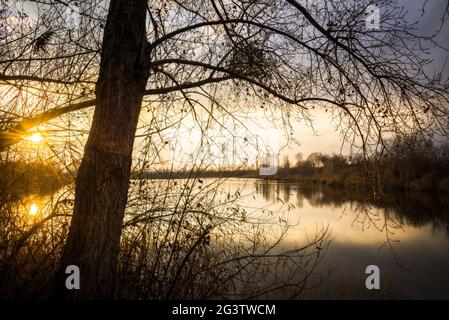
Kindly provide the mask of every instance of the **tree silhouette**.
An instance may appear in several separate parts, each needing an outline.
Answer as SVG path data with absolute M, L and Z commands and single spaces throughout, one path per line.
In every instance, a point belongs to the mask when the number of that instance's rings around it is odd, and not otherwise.
M 428 76 L 426 46 L 435 45 L 434 37 L 425 37 L 415 34 L 416 26 L 406 22 L 405 11 L 386 0 L 377 1 L 365 0 L 352 3 L 340 1 L 301 4 L 295 0 L 258 0 L 250 1 L 196 0 L 180 1 L 113 0 L 108 1 L 78 1 L 82 23 L 77 31 L 63 28 L 61 14 L 70 2 L 39 1 L 39 6 L 47 9 L 36 19 L 12 14 L 8 3 L 2 4 L 1 18 L 5 23 L 1 33 L 0 83 L 3 93 L 0 150 L 5 150 L 19 141 L 22 135 L 32 128 L 66 114 L 95 106 L 91 127 L 76 181 L 76 199 L 69 235 L 62 258 L 57 284 L 62 287 L 65 265 L 74 264 L 82 269 L 83 284 L 80 290 L 68 293 L 75 298 L 108 298 L 113 294 L 121 228 L 125 208 L 136 129 L 141 108 L 150 105 L 161 109 L 175 106 L 181 100 L 194 115 L 199 108 L 209 113 L 231 113 L 236 110 L 243 97 L 249 97 L 258 105 L 287 113 L 286 124 L 294 117 L 309 118 L 311 109 L 322 108 L 332 114 L 345 139 L 366 155 L 380 146 L 389 147 L 384 141 L 391 133 L 435 133 L 446 136 L 449 121 L 447 83 L 443 81 L 441 72 L 432 78 Z M 379 29 L 367 29 L 367 7 L 375 4 L 381 13 Z

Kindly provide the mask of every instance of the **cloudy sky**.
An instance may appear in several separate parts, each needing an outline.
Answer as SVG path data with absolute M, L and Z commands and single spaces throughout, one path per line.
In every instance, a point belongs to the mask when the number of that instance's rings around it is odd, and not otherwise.
M 335 128 L 328 113 L 323 110 L 319 110 L 312 113 L 314 127 L 314 131 L 302 121 L 297 121 L 292 123 L 294 133 L 293 138 L 300 144 L 292 143 L 283 151 L 283 155 L 288 155 L 292 161 L 296 153 L 302 153 L 305 158 L 312 152 L 339 153 L 348 154 L 349 150 L 348 146 L 342 145 L 342 140 L 339 132 Z M 439 27 L 448 5 L 448 0 L 399 0 L 397 1 L 408 10 L 407 19 L 410 22 L 419 21 L 418 26 L 418 33 L 422 35 L 433 35 Z M 431 54 L 426 57 L 431 58 L 435 61 L 428 68 L 428 73 L 438 72 L 444 67 L 443 75 L 446 80 L 449 76 L 449 62 L 446 61 L 449 56 L 448 52 L 441 48 L 435 47 L 430 48 Z M 447 20 L 441 31 L 436 39 L 439 44 L 449 47 L 449 23 Z M 280 135 L 270 134 L 270 138 L 274 140 L 276 145 L 284 145 L 287 140 Z M 250 116 L 254 121 L 263 123 L 264 119 L 256 119 L 262 116 L 256 113 Z M 35 11 L 35 8 L 26 1 L 26 11 L 29 13 Z M 188 145 L 190 141 L 181 141 L 181 144 Z M 188 135 L 183 138 L 188 140 L 190 138 Z
M 332 124 L 329 115 L 324 112 L 317 112 L 314 114 L 315 122 L 314 122 L 316 134 L 302 123 L 297 123 L 294 125 L 295 131 L 295 138 L 302 144 L 299 146 L 291 146 L 290 150 L 286 152 L 294 160 L 293 155 L 297 152 L 301 152 L 305 156 L 313 152 L 339 153 L 342 146 L 342 141 L 340 136 Z M 410 22 L 415 21 L 419 21 L 418 28 L 420 35 L 431 35 L 439 28 L 441 21 L 449 0 L 428 0 L 425 6 L 425 11 L 422 10 L 424 2 L 423 0 L 401 0 L 400 3 L 407 9 L 408 13 L 407 17 Z M 449 61 L 445 62 L 449 57 L 449 53 L 441 48 L 433 47 L 430 56 L 434 61 L 429 67 L 429 73 L 438 72 L 444 67 L 444 79 L 449 78 Z M 440 45 L 449 47 L 449 21 L 446 21 L 442 31 L 436 39 Z M 348 146 L 343 146 L 343 153 L 348 153 Z
M 320 108 L 312 113 L 313 130 L 305 121 L 292 121 L 293 135 L 293 142 L 287 143 L 283 129 L 277 129 L 268 115 L 267 118 L 260 109 L 246 115 L 245 123 L 253 135 L 264 136 L 264 144 L 271 146 L 273 150 L 283 147 L 281 153 L 280 162 L 284 156 L 288 156 L 291 162 L 295 162 L 295 155 L 299 153 L 306 159 L 312 152 L 333 153 L 342 153 L 346 155 L 350 153 L 350 146 L 342 143 L 341 133 L 332 122 L 331 115 Z M 423 9 L 424 0 L 397 0 L 400 4 L 404 6 L 408 12 L 407 17 L 408 22 L 419 21 L 416 33 L 420 35 L 433 35 L 439 28 L 449 0 L 429 0 Z M 170 141 L 177 140 L 176 145 L 170 153 L 165 155 L 166 160 L 171 159 L 174 163 L 185 164 L 192 161 L 189 154 L 197 150 L 201 142 L 201 134 L 193 119 L 188 119 L 185 124 L 186 130 L 169 132 L 166 138 Z M 233 134 L 221 136 L 212 130 L 213 142 L 218 146 L 209 160 L 217 165 L 216 159 L 220 157 L 226 158 L 230 161 L 219 162 L 229 164 L 242 164 L 236 158 L 234 144 L 241 145 L 245 143 L 234 142 L 236 136 L 247 139 L 248 135 L 233 128 Z M 428 65 L 427 70 L 429 75 L 440 71 L 444 67 L 444 79 L 449 78 L 449 62 L 445 67 L 445 62 L 449 55 L 444 49 L 433 46 L 429 48 L 430 54 L 425 56 L 434 60 L 432 64 Z M 436 39 L 440 45 L 445 45 L 449 47 L 449 23 L 446 22 L 442 30 Z M 237 154 L 237 158 L 242 159 L 249 156 L 249 165 L 254 164 L 256 156 L 252 150 L 247 152 L 240 150 Z M 220 150 L 221 145 L 226 145 L 228 151 L 223 155 Z M 253 141 L 249 137 L 249 145 Z M 260 134 L 264 129 L 266 134 Z M 229 124 L 228 129 L 233 127 Z

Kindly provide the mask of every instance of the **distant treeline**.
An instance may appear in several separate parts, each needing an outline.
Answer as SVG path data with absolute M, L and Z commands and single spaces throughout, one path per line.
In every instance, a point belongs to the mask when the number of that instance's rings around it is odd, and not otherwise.
M 378 152 L 367 159 L 361 156 L 357 157 L 347 157 L 340 155 L 328 155 L 320 153 L 312 153 L 306 160 L 302 159 L 301 155 L 297 155 L 295 164 L 291 166 L 289 160 L 284 158 L 284 163 L 275 176 L 276 179 L 326 185 L 333 187 L 358 188 L 370 188 L 374 186 L 386 191 L 399 190 L 422 191 L 436 191 L 449 192 L 449 145 L 436 147 L 431 140 L 418 135 L 409 136 L 396 138 L 387 143 L 386 147 L 382 152 Z
M 334 187 L 355 188 L 360 189 L 376 187 L 386 191 L 400 190 L 421 191 L 436 191 L 449 192 L 449 146 L 447 145 L 437 147 L 432 143 L 432 139 L 426 139 L 418 135 L 411 135 L 406 137 L 396 138 L 387 143 L 387 148 L 373 155 L 367 159 L 362 156 L 346 156 L 334 154 L 312 153 L 304 160 L 301 154 L 296 154 L 296 163 L 291 163 L 288 158 L 284 158 L 282 164 L 275 175 L 269 176 L 260 176 L 258 170 L 251 169 L 237 170 L 222 170 L 193 172 L 189 171 L 164 171 L 133 173 L 132 177 L 136 179 L 171 179 L 195 177 L 228 177 L 273 179 L 308 184 L 316 184 Z
M 165 170 L 161 170 L 149 172 L 135 172 L 131 173 L 131 179 L 177 179 L 200 178 L 229 178 L 233 177 L 238 178 L 251 178 L 255 177 L 260 178 L 258 174 L 259 171 L 254 169 L 230 170 L 222 169 L 224 170 L 207 170 L 197 171 L 187 170 L 179 171 Z
M 313 153 L 305 160 L 298 154 L 295 165 L 291 166 L 287 158 L 281 167 L 275 177 L 277 179 L 325 185 L 332 187 L 359 188 L 367 188 L 378 187 L 386 191 L 399 190 L 422 191 L 436 191 L 449 192 L 449 146 L 447 145 L 437 147 L 432 143 L 432 139 L 426 139 L 416 134 L 411 136 L 396 138 L 389 142 L 386 149 L 373 155 L 367 159 L 361 156 L 357 157 L 347 157 L 340 155 L 328 155 L 320 153 Z
M 0 196 L 2 199 L 17 200 L 32 194 L 43 194 L 52 193 L 73 180 L 71 176 L 63 172 L 57 165 L 42 161 L 35 161 L 31 162 L 25 161 L 2 161 L 0 164 Z

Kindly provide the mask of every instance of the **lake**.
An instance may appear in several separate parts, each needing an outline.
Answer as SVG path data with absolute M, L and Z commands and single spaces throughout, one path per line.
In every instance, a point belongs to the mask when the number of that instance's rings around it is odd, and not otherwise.
M 314 299 L 339 298 L 350 299 L 354 298 L 437 299 L 449 298 L 449 198 L 446 194 L 414 193 L 401 193 L 389 194 L 381 201 L 366 200 L 357 190 L 336 189 L 257 179 L 229 179 L 215 185 L 212 179 L 202 179 L 201 185 L 211 184 L 211 188 L 218 189 L 222 195 L 239 194 L 235 202 L 240 208 L 244 209 L 249 219 L 256 217 L 272 217 L 264 222 L 267 241 L 276 240 L 277 222 L 283 226 L 287 220 L 289 226 L 282 240 L 278 245 L 278 252 L 302 246 L 322 230 L 327 230 L 329 242 L 312 274 L 304 291 L 299 298 L 310 298 Z M 38 211 L 49 210 L 53 202 L 62 195 L 60 191 L 52 196 L 34 197 L 21 201 L 23 214 L 28 215 L 31 222 L 39 215 Z M 380 270 L 381 290 L 367 290 L 365 286 L 366 277 L 365 270 L 368 265 L 377 265 Z M 144 205 L 138 200 L 143 196 L 139 193 L 129 199 L 129 207 L 132 212 L 143 211 Z M 149 194 L 157 194 L 153 186 L 146 186 Z M 135 180 L 131 184 L 131 190 L 141 183 Z M 195 187 L 196 192 L 200 194 L 205 189 Z M 232 234 L 233 239 L 239 239 L 239 234 Z M 177 186 L 182 185 L 184 180 L 178 180 Z M 220 240 L 216 240 L 215 245 L 221 246 Z
M 239 201 L 242 205 L 257 211 L 259 208 L 281 210 L 290 202 L 290 210 L 284 210 L 287 214 L 291 226 L 282 244 L 285 248 L 294 243 L 299 244 L 304 242 L 307 234 L 312 234 L 323 226 L 328 226 L 331 240 L 330 245 L 316 271 L 326 272 L 331 267 L 331 275 L 317 287 L 305 293 L 305 297 L 314 298 L 391 298 L 438 299 L 449 298 L 449 198 L 444 194 L 436 195 L 420 193 L 397 193 L 388 196 L 386 200 L 375 203 L 364 200 L 356 191 L 302 186 L 298 184 L 261 180 L 230 179 L 223 187 L 232 190 L 239 189 L 245 197 Z M 381 292 L 368 291 L 365 286 L 365 268 L 369 265 L 376 265 L 380 268 Z

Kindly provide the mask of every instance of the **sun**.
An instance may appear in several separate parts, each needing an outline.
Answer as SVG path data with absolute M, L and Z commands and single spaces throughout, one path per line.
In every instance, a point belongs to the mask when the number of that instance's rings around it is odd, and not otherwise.
M 41 134 L 38 132 L 36 132 L 31 135 L 26 137 L 25 139 L 29 141 L 34 143 L 38 143 L 42 142 L 43 138 Z
M 32 203 L 29 210 L 29 215 L 31 216 L 35 216 L 38 212 L 38 208 L 36 204 L 34 203 Z

